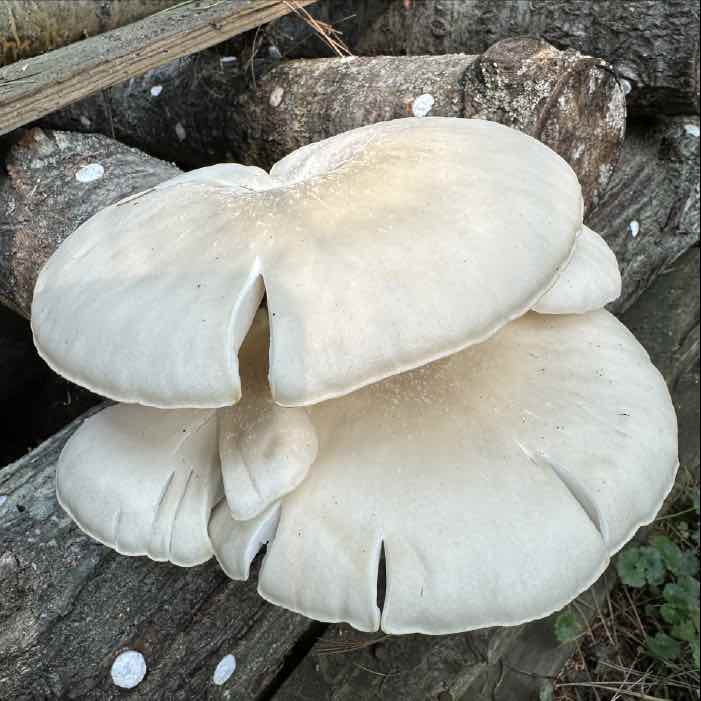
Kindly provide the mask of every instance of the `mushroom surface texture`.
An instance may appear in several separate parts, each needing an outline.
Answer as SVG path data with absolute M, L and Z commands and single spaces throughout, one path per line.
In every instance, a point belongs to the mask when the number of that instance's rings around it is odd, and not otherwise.
M 211 558 L 212 554 L 207 533 L 208 522 L 213 507 L 223 494 L 220 466 L 217 448 L 217 423 L 215 410 L 192 410 L 166 411 L 135 405 L 115 405 L 87 419 L 65 445 L 57 465 L 57 496 L 60 504 L 85 532 L 95 539 L 125 555 L 146 555 L 155 560 L 167 560 L 182 566 L 194 566 Z
M 584 226 L 577 239 L 571 260 L 553 285 L 538 301 L 533 309 L 539 313 L 558 314 L 578 314 L 599 309 L 618 298 L 621 294 L 622 280 L 615 255 L 608 245 L 599 234 Z
M 112 406 L 87 419 L 64 446 L 57 467 L 57 493 L 59 502 L 85 532 L 124 555 L 143 555 L 185 566 L 196 565 L 212 557 L 207 531 L 212 508 L 225 497 L 226 514 L 232 514 L 240 521 L 253 518 L 296 487 L 304 478 L 318 451 L 317 435 L 304 407 L 286 408 L 273 403 L 266 380 L 268 324 L 265 312 L 260 310 L 241 348 L 242 383 L 246 394 L 239 404 L 223 409 L 166 410 L 127 404 Z
M 582 225 L 581 189 L 572 168 L 548 147 L 521 132 L 487 121 L 456 118 L 408 118 L 366 126 L 296 150 L 276 164 L 269 175 L 255 166 L 219 165 L 187 173 L 100 211 L 63 242 L 40 273 L 33 300 L 32 322 L 37 350 L 55 370 L 81 385 L 112 399 L 164 408 L 210 408 L 233 405 L 241 397 L 237 353 L 265 291 L 270 312 L 270 381 L 274 401 L 285 406 L 307 405 L 338 396 L 482 341 L 535 305 L 569 261 Z
M 664 380 L 630 332 L 608 312 L 601 310 L 581 315 L 553 316 L 530 313 L 506 326 L 490 340 L 420 368 L 308 409 L 319 440 L 318 457 L 300 486 L 256 518 L 237 522 L 221 504 L 210 525 L 210 537 L 218 560 L 231 576 L 243 578 L 260 543 L 271 540 L 259 577 L 259 592 L 269 601 L 322 621 L 346 621 L 358 629 L 391 633 L 449 633 L 496 625 L 512 625 L 547 615 L 573 599 L 600 576 L 610 560 L 642 524 L 652 521 L 672 485 L 678 464 L 675 412 Z M 377 605 L 378 562 L 385 547 L 387 588 L 382 610 Z

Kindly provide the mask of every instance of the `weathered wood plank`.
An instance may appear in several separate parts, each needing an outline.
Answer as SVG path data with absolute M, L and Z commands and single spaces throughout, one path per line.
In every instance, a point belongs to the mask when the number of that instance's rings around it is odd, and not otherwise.
M 293 4 L 285 0 L 192 0 L 175 6 L 134 23 L 24 61 L 20 61 L 0 69 L 0 135 L 35 120 L 80 98 L 143 73 L 147 70 L 215 44 L 292 11 Z M 301 7 L 314 0 L 296 0 Z
M 26 457 L 0 471 L 0 698 L 21 701 L 56 698 L 76 698 L 99 701 L 122 698 L 124 693 L 111 682 L 110 669 L 115 656 L 125 648 L 138 650 L 145 656 L 149 674 L 128 698 L 149 700 L 228 699 L 251 701 L 262 698 L 299 638 L 315 630 L 313 622 L 267 603 L 257 595 L 255 570 L 249 582 L 233 582 L 212 562 L 189 570 L 140 558 L 124 558 L 85 536 L 60 509 L 55 499 L 55 464 L 64 443 L 80 423 L 79 419 Z M 222 656 L 234 653 L 238 666 L 231 680 L 221 687 L 212 684 L 212 674 Z
M 53 0 L 0 0 L 0 65 L 6 65 L 18 60 L 35 56 L 71 43 L 133 22 L 179 2 L 179 0 L 92 0 L 64 0 L 60 2 Z

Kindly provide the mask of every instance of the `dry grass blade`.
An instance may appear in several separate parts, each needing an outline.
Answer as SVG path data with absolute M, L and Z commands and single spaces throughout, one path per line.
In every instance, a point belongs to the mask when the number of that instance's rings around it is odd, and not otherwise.
M 351 51 L 345 44 L 340 36 L 340 32 L 331 25 L 315 18 L 303 7 L 298 4 L 297 0 L 283 0 L 284 4 L 291 10 L 305 21 L 338 56 L 342 57 L 352 55 Z
M 379 642 L 386 640 L 390 636 L 384 635 L 379 637 L 368 640 L 323 640 L 319 642 L 315 651 L 317 655 L 327 655 L 348 653 L 353 652 L 371 647 Z
M 668 701 L 668 699 L 648 695 L 644 693 L 614 687 L 604 683 L 598 683 L 594 682 L 588 683 L 583 682 L 581 683 L 566 683 L 558 684 L 558 688 L 585 688 L 595 690 L 606 691 L 618 694 L 629 698 L 638 699 L 644 701 Z

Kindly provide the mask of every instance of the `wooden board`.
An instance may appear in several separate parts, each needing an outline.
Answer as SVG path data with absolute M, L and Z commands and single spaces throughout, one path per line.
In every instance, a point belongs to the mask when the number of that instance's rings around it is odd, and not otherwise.
M 0 134 L 6 133 L 86 96 L 180 57 L 193 53 L 291 12 L 295 4 L 286 0 L 191 0 L 174 6 L 140 21 L 0 69 Z M 295 0 L 297 7 L 309 4 L 315 0 Z

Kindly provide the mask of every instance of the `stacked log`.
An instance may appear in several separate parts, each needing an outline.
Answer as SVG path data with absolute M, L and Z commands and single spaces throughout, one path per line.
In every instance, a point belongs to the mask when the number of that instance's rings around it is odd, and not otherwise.
M 197 167 L 224 159 L 268 167 L 295 148 L 365 124 L 414 115 L 474 117 L 498 121 L 537 137 L 567 159 L 581 179 L 587 208 L 593 204 L 604 189 L 620 154 L 625 124 L 625 96 L 612 68 L 600 60 L 583 57 L 574 51 L 561 52 L 539 39 L 502 40 L 479 56 L 452 54 L 430 57 L 357 57 L 291 61 L 275 65 L 249 85 L 247 69 L 212 52 L 181 60 L 56 112 L 41 123 L 52 128 L 99 132 L 117 137 L 150 153 L 188 167 Z
M 560 48 L 569 48 L 608 60 L 627 82 L 630 112 L 634 114 L 691 114 L 699 111 L 699 5 L 693 0 L 515 0 L 506 3 L 488 0 L 323 0 L 309 10 L 314 16 L 336 27 L 351 50 L 361 55 L 416 55 L 461 52 L 477 54 L 503 38 L 519 36 L 540 37 Z M 283 56 L 308 58 L 330 55 L 328 46 L 298 18 L 288 16 L 268 27 L 268 40 Z

